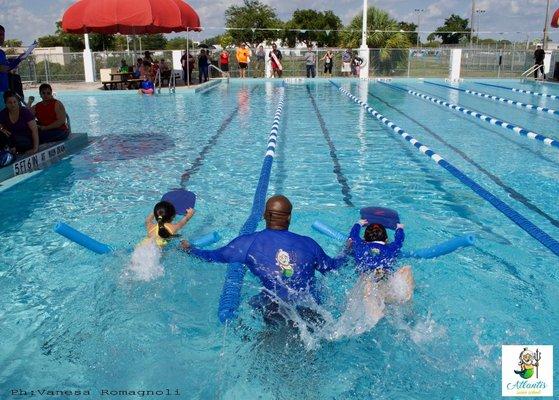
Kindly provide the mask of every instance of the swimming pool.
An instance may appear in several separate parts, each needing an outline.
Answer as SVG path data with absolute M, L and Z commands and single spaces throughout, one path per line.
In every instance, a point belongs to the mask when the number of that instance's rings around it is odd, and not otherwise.
M 500 397 L 501 344 L 557 344 L 559 294 L 557 257 L 484 200 L 325 81 L 283 87 L 280 82 L 231 82 L 201 94 L 176 93 L 144 98 L 131 93 L 57 93 L 71 115 L 74 131 L 87 131 L 94 143 L 78 154 L 0 194 L 5 213 L 0 223 L 2 260 L 0 266 L 0 398 L 13 398 L 11 390 L 91 390 L 91 399 L 112 391 L 167 390 L 176 398 L 351 399 L 464 399 Z M 268 194 L 284 193 L 294 204 L 292 231 L 313 236 L 333 256 L 341 245 L 311 230 L 311 223 L 318 219 L 346 231 L 358 217 L 358 207 L 376 204 L 397 209 L 406 227 L 406 249 L 425 247 L 472 231 L 477 237 L 476 245 L 433 260 L 411 260 L 417 285 L 413 304 L 393 310 L 369 333 L 334 341 L 322 340 L 312 347 L 292 331 L 271 333 L 252 313 L 245 299 L 259 290 L 255 279 L 246 275 L 239 319 L 225 329 L 218 321 L 217 306 L 227 266 L 207 264 L 169 247 L 163 259 L 164 275 L 143 282 L 125 278 L 132 247 L 144 237 L 143 220 L 164 191 L 183 185 L 198 194 L 197 214 L 183 233 L 187 238 L 217 229 L 226 241 L 235 237 L 249 213 L 279 95 L 284 90 L 286 96 Z M 551 236 L 559 239 L 558 169 L 559 150 L 382 84 L 337 80 L 339 84 L 424 143 Z M 416 80 L 396 80 L 389 83 L 462 105 L 556 138 L 557 117 L 521 109 Z M 52 226 L 61 219 L 118 249 L 112 256 L 98 256 L 52 233 Z M 356 277 L 350 268 L 321 277 L 327 297 L 326 306 L 337 316 Z M 480 86 L 469 80 L 459 86 L 550 107 L 559 101 Z M 559 87 L 503 81 L 483 81 L 491 83 L 559 95 Z

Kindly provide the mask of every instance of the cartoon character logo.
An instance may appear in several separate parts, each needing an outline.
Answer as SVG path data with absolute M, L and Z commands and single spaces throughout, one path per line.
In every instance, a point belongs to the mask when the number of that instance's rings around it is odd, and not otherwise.
M 370 251 L 371 255 L 376 256 L 379 254 L 380 254 L 380 249 L 376 248 L 371 248 Z
M 537 348 L 535 352 L 530 351 L 526 346 L 519 356 L 519 360 L 520 370 L 514 370 L 514 372 L 524 379 L 530 379 L 534 374 L 534 368 L 536 372 L 536 378 L 538 378 L 538 372 L 539 362 L 541 359 L 541 354 Z
M 287 278 L 291 277 L 294 273 L 293 265 L 291 264 L 290 260 L 289 253 L 281 249 L 280 248 L 276 254 L 276 264 L 282 271 L 283 276 L 287 277 Z

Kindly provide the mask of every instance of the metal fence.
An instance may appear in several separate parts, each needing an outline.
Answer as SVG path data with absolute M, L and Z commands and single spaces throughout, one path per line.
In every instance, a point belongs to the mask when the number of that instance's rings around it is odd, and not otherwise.
M 409 49 L 370 49 L 370 63 L 362 67 L 369 69 L 369 77 L 447 77 L 449 73 L 450 48 L 411 48 Z M 489 78 L 508 77 L 518 77 L 533 64 L 533 50 L 496 49 L 498 50 L 473 48 L 462 50 L 461 76 L 466 77 L 485 77 Z M 33 55 L 20 65 L 18 72 L 24 81 L 39 83 L 44 82 L 75 82 L 84 81 L 83 55 L 79 53 Z M 136 59 L 143 56 L 132 52 L 93 52 L 96 80 L 100 78 L 99 69 L 104 68 L 119 67 L 124 59 L 128 65 L 134 65 Z M 284 77 L 306 77 L 306 64 L 304 56 L 306 49 L 297 49 L 281 48 L 283 57 L 282 61 Z M 323 58 L 327 50 L 333 51 L 334 56 L 333 61 L 332 76 L 337 77 L 344 76 L 341 70 L 343 49 L 336 48 L 331 49 L 314 49 L 316 56 L 316 71 L 318 77 L 326 77 Z M 253 54 L 247 73 L 247 77 L 265 77 L 265 62 L 258 62 Z M 239 77 L 238 65 L 235 59 L 235 50 L 229 50 L 229 63 L 231 77 Z M 163 59 L 172 66 L 172 52 L 169 50 L 153 51 L 153 60 Z M 219 51 L 214 51 L 210 56 L 211 62 L 218 67 Z M 556 62 L 559 58 L 556 51 L 552 56 L 551 73 Z M 196 62 L 193 78 L 198 81 L 198 67 Z M 219 74 L 212 69 L 211 74 L 215 78 Z M 197 56 L 199 49 L 193 49 L 192 54 Z M 353 49 L 354 53 L 358 54 L 359 49 Z

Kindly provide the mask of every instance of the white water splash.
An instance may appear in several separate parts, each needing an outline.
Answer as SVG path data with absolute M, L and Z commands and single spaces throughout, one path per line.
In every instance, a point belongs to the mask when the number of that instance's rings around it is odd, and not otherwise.
M 315 318 L 311 319 L 301 316 L 300 311 L 294 306 L 275 298 L 279 305 L 279 313 L 287 320 L 292 321 L 299 332 L 299 337 L 308 350 L 316 349 L 322 340 L 333 341 L 360 335 L 373 329 L 380 320 L 384 317 L 388 304 L 401 304 L 409 300 L 413 292 L 413 278 L 405 273 L 396 273 L 386 281 L 376 282 L 371 275 L 362 275 L 347 296 L 346 308 L 339 318 L 335 319 L 331 313 L 313 301 L 307 301 L 297 304 L 313 311 L 321 321 Z M 430 322 L 435 323 L 431 320 L 424 325 L 422 321 L 412 328 L 405 325 L 413 341 L 422 341 L 423 336 L 433 336 L 435 328 Z
M 129 263 L 123 272 L 123 278 L 128 280 L 143 281 L 147 282 L 158 278 L 164 275 L 164 270 L 160 262 L 161 260 L 161 248 L 156 244 L 154 240 L 144 240 L 135 248 Z

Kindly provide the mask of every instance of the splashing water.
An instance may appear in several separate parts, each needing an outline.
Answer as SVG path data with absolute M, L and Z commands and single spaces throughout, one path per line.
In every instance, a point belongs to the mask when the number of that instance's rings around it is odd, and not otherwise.
M 164 270 L 160 262 L 161 258 L 161 248 L 156 244 L 154 240 L 144 240 L 135 248 L 129 263 L 123 272 L 122 278 L 130 280 L 149 282 L 164 275 Z
M 312 350 L 318 348 L 322 340 L 331 341 L 360 335 L 373 329 L 384 316 L 389 304 L 401 304 L 410 300 L 413 293 L 414 285 L 410 267 L 403 267 L 386 280 L 376 282 L 372 275 L 363 274 L 349 292 L 345 309 L 338 319 L 334 318 L 332 314 L 314 301 L 311 296 L 303 302 L 299 302 L 295 305 L 286 303 L 269 292 L 270 296 L 279 304 L 278 313 L 286 320 L 292 322 L 293 327 L 297 329 L 300 338 L 307 350 Z M 414 329 L 406 325 L 409 334 L 414 342 L 420 342 L 425 335 L 432 336 L 434 328 L 434 321 L 430 320 L 418 324 Z

